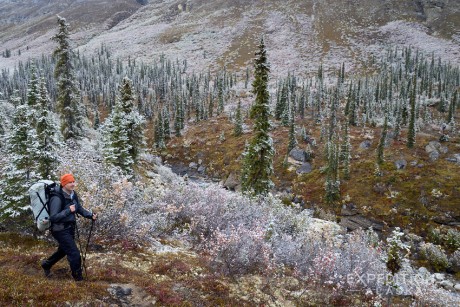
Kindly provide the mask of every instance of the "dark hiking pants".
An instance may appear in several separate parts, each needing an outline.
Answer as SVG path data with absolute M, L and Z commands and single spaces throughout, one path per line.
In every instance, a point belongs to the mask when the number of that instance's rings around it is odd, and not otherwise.
M 59 231 L 53 231 L 52 234 L 59 244 L 58 250 L 46 260 L 46 265 L 49 269 L 66 255 L 72 272 L 77 272 L 81 270 L 81 260 L 80 253 L 77 247 L 75 240 L 75 226 L 71 226 Z

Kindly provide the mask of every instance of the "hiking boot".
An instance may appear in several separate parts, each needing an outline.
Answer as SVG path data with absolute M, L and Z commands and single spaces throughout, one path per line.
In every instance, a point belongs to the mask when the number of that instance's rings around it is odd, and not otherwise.
M 48 260 L 44 260 L 41 262 L 41 266 L 44 271 L 44 273 L 45 277 L 49 277 L 51 273 L 50 271 L 50 267 L 47 261 Z
M 82 281 L 84 280 L 82 274 L 82 270 L 80 269 L 74 272 L 72 272 L 72 277 L 73 277 L 75 281 Z

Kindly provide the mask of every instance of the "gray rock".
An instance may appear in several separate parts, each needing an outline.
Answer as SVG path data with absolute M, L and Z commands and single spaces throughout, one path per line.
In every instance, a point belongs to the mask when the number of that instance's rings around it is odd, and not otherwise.
M 171 164 L 171 169 L 174 173 L 182 176 L 186 174 L 187 174 L 188 168 L 188 167 L 181 163 L 180 164 L 172 165 Z
M 305 152 L 304 150 L 297 148 L 293 148 L 289 153 L 289 157 L 297 161 L 304 162 L 306 161 Z
M 445 280 L 445 274 L 443 273 L 436 273 L 435 272 L 434 277 L 436 281 L 441 281 Z
M 111 294 L 119 298 L 120 298 L 131 295 L 132 293 L 132 288 L 128 287 L 124 285 L 114 285 L 116 284 L 112 285 L 111 286 L 108 290 Z
M 194 162 L 192 162 L 189 164 L 189 168 L 192 169 L 197 169 L 198 168 L 198 164 Z
M 342 206 L 341 212 L 341 216 L 353 216 L 358 214 L 359 213 L 356 207 L 353 203 L 349 203 L 351 204 L 346 204 Z
M 365 229 L 367 229 L 371 227 L 376 231 L 382 231 L 383 227 L 383 223 L 379 221 L 375 220 L 371 218 L 367 218 L 361 215 L 355 215 L 351 216 L 345 216 L 341 218 L 341 220 L 340 225 L 347 228 L 347 230 L 348 230 L 352 231 L 360 228 Z
M 429 154 L 434 151 L 438 151 L 438 148 L 441 146 L 439 142 L 433 141 L 431 141 L 427 146 L 426 144 L 425 151 Z M 436 145 L 439 144 L 439 146 Z
M 201 165 L 199 166 L 197 171 L 199 172 L 197 173 L 204 174 L 205 174 L 206 168 L 205 166 Z
M 441 143 L 438 141 L 430 141 L 429 144 L 431 146 L 438 150 L 442 147 Z
M 421 276 L 426 276 L 430 274 L 428 270 L 424 267 L 420 267 L 418 270 L 419 274 L 423 275 Z
M 455 290 L 459 292 L 460 292 L 460 283 L 457 283 L 454 287 Z
M 446 146 L 442 146 L 439 148 L 439 152 L 443 154 L 449 153 L 448 152 L 448 147 Z
M 434 161 L 438 160 L 440 155 L 438 151 L 433 151 L 430 153 L 429 154 L 430 161 L 434 162 Z
M 460 164 L 460 154 L 454 154 L 453 157 L 446 158 L 447 161 L 455 163 Z
M 240 183 L 240 178 L 235 173 L 231 173 L 225 182 L 224 181 L 223 187 L 224 187 L 230 190 L 235 190 L 236 188 Z
M 297 167 L 296 173 L 299 174 L 307 174 L 311 172 L 312 171 L 312 167 L 310 163 L 306 162 L 305 161 L 298 169 Z
M 359 146 L 360 149 L 369 149 L 371 147 L 372 143 L 370 140 L 366 140 L 362 142 Z
M 451 216 L 447 214 L 443 214 L 445 215 L 441 215 L 433 217 L 432 220 L 437 223 L 442 225 L 455 226 L 460 226 L 460 221 L 459 221 L 454 217 Z
M 396 169 L 400 170 L 401 169 L 405 169 L 407 165 L 407 161 L 403 159 L 402 159 L 395 161 L 395 165 Z

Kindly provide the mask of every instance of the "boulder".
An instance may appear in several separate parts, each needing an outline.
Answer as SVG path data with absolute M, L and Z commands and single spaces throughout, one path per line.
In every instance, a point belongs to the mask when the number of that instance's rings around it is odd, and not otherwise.
M 310 163 L 306 162 L 305 161 L 298 169 L 297 167 L 296 173 L 300 175 L 301 174 L 307 174 L 311 172 L 312 171 L 312 167 Z
M 189 168 L 191 169 L 195 169 L 195 171 L 198 167 L 198 164 L 194 162 L 192 162 L 189 164 Z
M 365 229 L 372 227 L 373 230 L 378 231 L 382 231 L 383 229 L 383 223 L 374 219 L 365 217 L 361 215 L 357 214 L 358 215 L 347 216 L 343 216 L 341 219 L 340 225 L 347 228 L 347 230 L 352 231 L 360 228 Z
M 349 204 L 344 204 L 342 207 L 341 212 L 341 216 L 353 216 L 358 214 L 359 213 L 355 205 L 356 204 L 351 203 Z
M 401 169 L 405 169 L 407 165 L 407 161 L 403 159 L 402 159 L 395 161 L 395 165 L 396 169 L 400 170 Z
M 306 161 L 305 152 L 304 150 L 297 148 L 293 148 L 289 153 L 289 157 L 290 157 L 296 161 L 303 162 L 305 162 Z
M 359 148 L 362 149 L 369 149 L 371 147 L 372 143 L 370 140 L 367 140 L 363 141 L 361 144 L 360 142 Z
M 443 214 L 445 215 L 441 215 L 433 217 L 433 221 L 436 223 L 443 225 L 454 226 L 460 226 L 460 221 L 459 221 L 455 218 L 447 214 Z
M 203 174 L 201 175 L 205 174 L 206 168 L 205 166 L 201 165 L 197 168 L 199 169 L 197 170 L 199 174 Z
M 457 283 L 454 287 L 455 290 L 459 292 L 460 292 L 460 283 Z
M 126 285 L 124 285 L 112 284 L 110 288 L 108 288 L 108 292 L 115 296 L 119 298 L 126 296 L 128 296 L 132 294 L 132 288 Z
M 223 187 L 228 189 L 231 190 L 235 190 L 240 183 L 240 180 L 239 176 L 234 173 L 231 173 L 226 180 L 223 185 Z
M 426 144 L 425 151 L 429 154 L 434 151 L 438 151 L 438 148 L 442 146 L 441 145 L 439 142 L 435 141 L 431 141 L 427 146 Z
M 449 153 L 448 152 L 448 147 L 446 146 L 442 146 L 439 148 L 439 152 L 443 154 Z
M 445 274 L 443 273 L 436 273 L 435 272 L 434 277 L 436 281 L 441 281 L 445 280 Z
M 429 276 L 430 274 L 430 272 L 425 267 L 421 267 L 418 269 L 418 273 L 423 276 Z
M 187 166 L 181 163 L 179 164 L 171 165 L 171 169 L 174 173 L 182 176 L 186 174 L 187 174 L 188 168 Z
M 440 153 L 437 151 L 433 151 L 430 153 L 429 154 L 430 161 L 434 162 L 435 161 L 439 159 Z
M 454 154 L 453 156 L 446 159 L 447 161 L 455 163 L 460 164 L 460 154 Z

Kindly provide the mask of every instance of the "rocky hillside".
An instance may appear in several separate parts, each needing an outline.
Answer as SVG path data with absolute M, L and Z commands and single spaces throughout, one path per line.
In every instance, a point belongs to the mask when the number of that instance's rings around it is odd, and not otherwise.
M 127 0 L 107 1 L 57 1 L 31 0 L 18 2 L 9 0 L 0 3 L 0 40 L 3 47 L 12 50 L 12 58 L 0 60 L 0 67 L 12 67 L 17 60 L 38 56 L 42 53 L 50 53 L 53 47 L 48 40 L 54 32 L 56 13 L 66 17 L 73 29 L 73 38 L 80 51 L 93 52 L 105 44 L 119 56 L 125 59 L 129 57 L 149 62 L 163 54 L 171 58 L 188 59 L 189 65 L 195 71 L 225 66 L 243 70 L 252 57 L 257 39 L 265 34 L 274 75 L 282 75 L 288 70 L 303 73 L 315 71 L 320 63 L 324 63 L 325 67 L 336 68 L 345 61 L 352 70 L 366 68 L 363 64 L 370 56 L 381 53 L 386 45 L 412 45 L 427 53 L 433 52 L 444 59 L 458 62 L 460 49 L 460 4 L 456 1 L 401 0 L 317 1 L 218 1 L 189 0 L 143 1 Z

